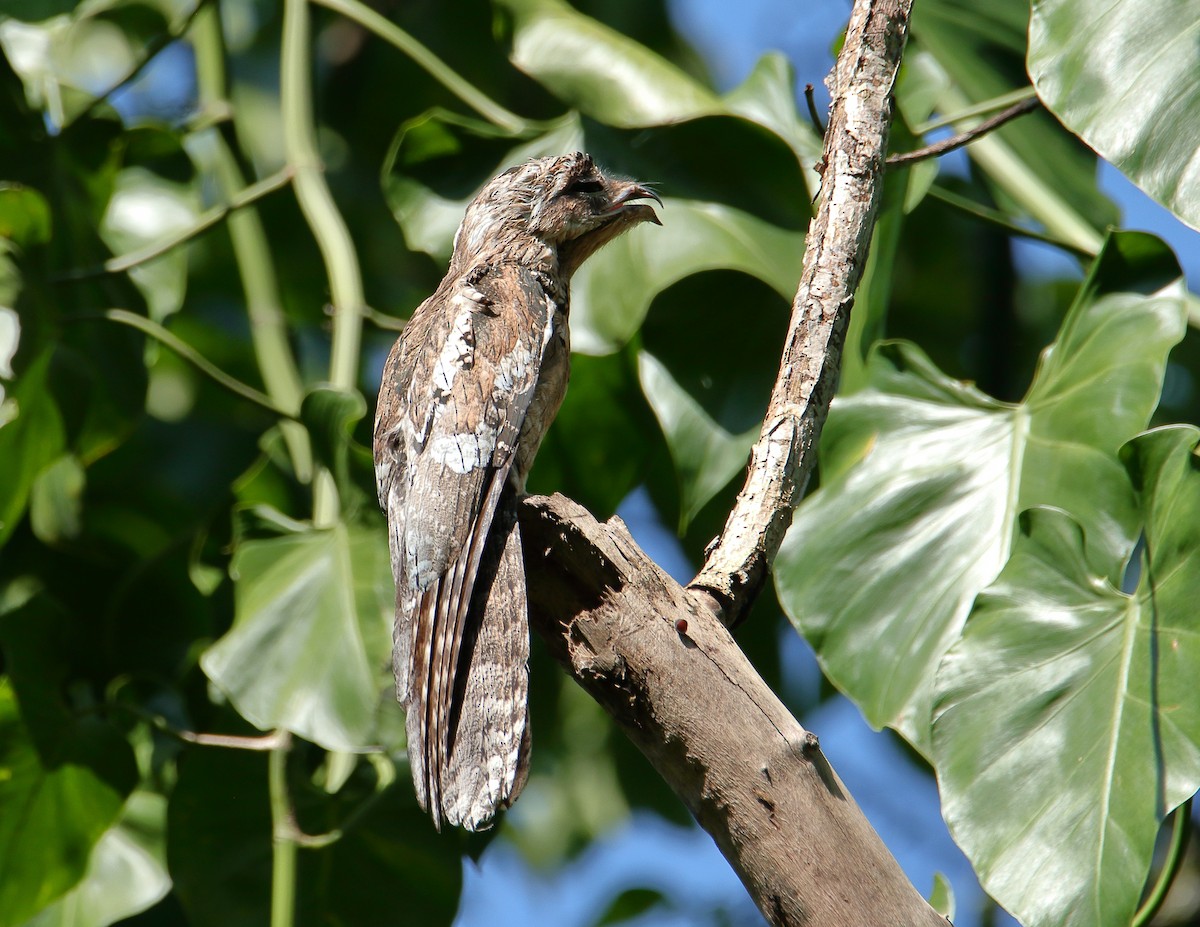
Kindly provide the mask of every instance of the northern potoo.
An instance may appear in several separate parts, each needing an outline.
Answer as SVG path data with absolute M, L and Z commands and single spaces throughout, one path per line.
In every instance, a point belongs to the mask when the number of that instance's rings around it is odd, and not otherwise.
M 523 786 L 528 766 L 529 736 L 527 709 L 529 639 L 524 568 L 515 506 L 540 443 L 564 397 L 568 375 L 569 281 L 582 262 L 608 241 L 643 221 L 659 222 L 651 206 L 635 201 L 659 197 L 645 186 L 605 176 L 586 153 L 531 160 L 490 180 L 469 206 L 457 232 L 449 270 L 434 294 L 418 307 L 386 360 L 373 435 L 379 502 L 386 513 L 396 593 L 393 660 L 398 697 L 405 707 L 409 758 L 418 799 L 439 827 L 442 820 L 474 830 L 488 826 L 498 809 L 512 804 Z

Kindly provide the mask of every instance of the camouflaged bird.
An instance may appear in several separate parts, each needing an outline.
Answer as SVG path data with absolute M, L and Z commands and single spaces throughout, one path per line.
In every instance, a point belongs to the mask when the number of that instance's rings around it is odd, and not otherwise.
M 569 361 L 569 280 L 581 264 L 601 246 L 644 220 L 660 224 L 652 207 L 637 200 L 662 200 L 647 187 L 603 175 L 588 154 L 539 159 L 511 168 L 489 182 L 469 206 L 457 232 L 449 270 L 435 293 L 419 306 L 390 353 L 384 369 L 375 424 L 374 453 L 380 505 L 387 515 L 396 597 L 393 662 L 399 699 L 405 707 L 409 758 L 418 799 L 439 828 L 442 820 L 473 830 L 488 827 L 497 810 L 514 802 L 526 779 L 530 738 L 527 711 L 529 637 L 524 567 L 515 506 L 540 443 L 565 395 Z

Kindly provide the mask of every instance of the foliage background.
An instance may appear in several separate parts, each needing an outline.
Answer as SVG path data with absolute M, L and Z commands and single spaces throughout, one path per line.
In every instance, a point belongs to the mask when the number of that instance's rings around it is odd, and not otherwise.
M 0 924 L 288 924 L 276 888 L 297 891 L 297 922 L 448 923 L 460 903 L 460 856 L 487 856 L 510 884 L 537 885 L 527 866 L 588 889 L 561 922 L 754 923 L 745 899 L 703 891 L 676 875 L 700 852 L 676 801 L 589 701 L 534 647 L 534 780 L 496 838 L 436 834 L 414 806 L 386 670 L 388 582 L 368 457 L 370 401 L 393 333 L 383 315 L 404 317 L 439 281 L 462 204 L 497 167 L 534 153 L 584 145 L 614 169 L 659 182 L 668 202 L 663 229 L 641 230 L 599 256 L 575 284 L 572 391 L 536 466 L 532 489 L 565 491 L 603 518 L 619 508 L 684 578 L 724 519 L 764 408 L 798 270 L 820 142 L 793 106 L 793 76 L 782 56 L 768 57 L 737 87 L 690 49 L 658 4 L 521 2 L 382 5 L 386 26 L 352 3 L 226 3 L 197 9 L 186 3 L 25 1 L 0 21 L 0 306 L 0 368 L 6 392 L 0 423 Z M 930 707 L 976 696 L 971 674 L 1004 679 L 1025 658 L 988 633 L 988 609 L 1055 614 L 1030 596 L 1054 588 L 1069 612 L 1080 588 L 1112 587 L 1097 609 L 1117 632 L 1168 643 L 1114 590 L 1139 582 L 1125 564 L 1144 529 L 1185 576 L 1193 574 L 1195 488 L 1185 467 L 1190 437 L 1177 430 L 1117 453 L 1148 422 L 1197 421 L 1197 335 L 1184 322 L 1172 255 L 1147 237 L 1103 238 L 1118 212 L 1096 184 L 1096 158 L 1052 117 L 1038 113 L 973 146 L 971 157 L 891 174 L 869 275 L 857 302 L 842 387 L 848 402 L 830 421 L 820 483 L 780 561 L 779 594 L 832 678 L 873 722 L 905 734 L 838 756 L 858 724 L 811 663 L 769 592 L 739 634 L 740 643 L 801 719 L 829 717 L 822 742 L 869 812 L 853 771 L 885 761 L 884 791 L 929 795 L 928 760 L 937 764 L 950 823 L 990 890 L 1028 923 L 1061 923 L 1063 906 L 1101 904 L 1098 923 L 1127 922 L 1147 874 L 1157 821 L 1194 787 L 1195 720 L 1182 723 L 1176 763 L 1134 772 L 1127 750 L 1108 751 L 1118 774 L 1172 778 L 1172 801 L 1129 811 L 1141 830 L 1139 847 L 1083 866 L 1096 840 L 1067 840 L 1076 819 L 1049 814 L 1025 861 L 1002 858 L 996 839 L 1028 813 L 1006 788 L 1047 753 L 1016 741 L 998 798 L 973 764 L 981 731 L 1011 733 L 1018 718 L 975 712 L 964 733 L 930 724 Z M 986 11 L 948 0 L 918 4 L 892 147 L 909 148 L 929 118 L 1025 86 L 1027 7 L 1006 2 Z M 1070 309 L 1078 337 L 1058 354 L 1085 359 L 1058 382 L 1089 385 L 1082 406 L 1039 405 L 1030 378 Z M 920 659 L 911 658 L 907 629 L 937 575 L 961 603 Z M 985 450 L 1026 428 L 1088 452 L 1086 468 Z M 1029 64 L 1087 59 L 1070 41 L 1087 12 L 1065 3 L 1040 5 L 1051 50 Z M 1188 587 L 1161 602 L 1182 664 L 1149 680 L 1194 679 Z M 1186 184 L 1162 186 L 1162 158 L 1106 152 L 1184 216 L 1196 201 Z M 1083 135 L 1166 104 L 1074 114 L 1067 80 L 1048 75 L 1061 119 Z M 1102 742 L 1119 681 L 1070 696 L 1084 711 L 1067 734 Z M 884 837 L 921 869 L 942 826 L 932 808 Z M 1081 780 L 1054 773 L 1026 793 L 1091 807 L 1117 775 Z M 974 472 L 986 488 L 1021 481 L 1020 499 L 956 507 L 929 487 L 961 485 Z M 1050 891 L 1034 880 L 1041 847 L 1058 847 L 1075 876 Z M 1066 669 L 1000 699 L 1033 691 L 1032 720 L 1069 689 Z M 921 514 L 976 529 L 981 511 L 996 512 L 990 530 L 928 542 Z M 1059 243 L 1035 274 L 1022 237 L 964 205 Z M 961 924 L 998 916 L 957 873 Z M 898 662 L 923 683 L 915 697 L 875 685 Z M 976 429 L 971 441 L 928 420 L 929 398 Z M 189 731 L 258 738 L 255 751 L 188 742 Z M 626 868 L 640 854 L 670 858 L 672 877 Z M 1075 651 L 1044 629 L 1016 639 L 1047 642 L 1047 663 Z M 312 46 L 284 30 L 306 9 L 313 19 Z M 974 586 L 945 564 L 976 549 Z M 877 523 L 865 515 L 877 498 L 908 500 Z M 1082 554 L 1075 522 L 1111 540 Z M 319 209 L 324 181 L 349 234 Z M 1162 484 L 1173 504 L 1155 509 L 1146 487 Z M 287 69 L 316 95 L 310 116 Z M 408 35 L 437 55 L 432 63 L 402 46 Z M 867 589 L 857 611 L 842 609 L 848 588 Z M 913 347 L 869 348 L 884 335 L 915 342 Z M 947 658 L 973 602 L 972 629 Z M 798 77 L 817 83 L 825 70 L 805 64 Z M 898 600 L 896 624 L 872 625 Z M 228 378 L 208 376 L 182 346 Z M 945 666 L 954 685 L 931 692 Z M 1108 665 L 1103 646 L 1083 669 Z M 157 253 L 174 234 L 187 245 Z

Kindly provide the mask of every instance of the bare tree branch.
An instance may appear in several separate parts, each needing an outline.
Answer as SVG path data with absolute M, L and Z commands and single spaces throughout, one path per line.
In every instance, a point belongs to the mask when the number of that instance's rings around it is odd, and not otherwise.
M 715 841 L 768 921 L 776 925 L 867 925 L 945 927 L 945 920 L 929 907 L 903 873 L 822 754 L 815 736 L 804 730 L 762 680 L 718 618 L 653 563 L 636 545 L 618 518 L 600 525 L 580 505 L 560 496 L 526 498 L 520 512 L 528 579 L 531 621 L 561 663 L 615 719 Z
M 832 96 L 830 119 L 825 138 L 820 209 L 809 227 L 802 276 L 794 302 L 784 352 L 759 438 L 752 450 L 747 478 L 720 537 L 710 546 L 704 566 L 689 586 L 733 627 L 745 616 L 762 586 L 815 463 L 816 446 L 835 390 L 853 296 L 862 274 L 881 193 L 881 181 L 892 110 L 891 96 L 906 36 L 911 0 L 857 0 L 851 14 L 846 39 L 829 83 Z

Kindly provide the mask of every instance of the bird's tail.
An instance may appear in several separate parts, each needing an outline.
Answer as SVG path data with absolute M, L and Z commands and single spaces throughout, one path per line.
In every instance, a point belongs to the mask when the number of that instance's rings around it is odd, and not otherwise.
M 450 722 L 451 740 L 445 768 L 441 772 L 441 812 L 447 821 L 473 831 L 489 827 L 497 811 L 512 804 L 522 790 L 527 774 L 530 734 L 527 710 L 529 641 L 527 593 L 515 499 L 509 487 L 499 503 L 476 580 L 459 658 L 458 685 Z

